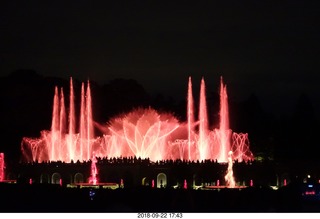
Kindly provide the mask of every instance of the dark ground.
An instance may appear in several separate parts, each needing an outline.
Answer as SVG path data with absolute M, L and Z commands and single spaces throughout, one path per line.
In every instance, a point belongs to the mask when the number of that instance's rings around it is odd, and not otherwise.
M 320 200 L 307 200 L 302 198 L 300 187 L 295 185 L 289 185 L 278 190 L 274 190 L 267 188 L 248 188 L 240 190 L 236 189 L 208 190 L 184 190 L 174 189 L 126 188 L 113 190 L 105 189 L 98 189 L 94 190 L 87 188 L 67 188 L 54 185 L 30 185 L 8 184 L 0 184 L 0 191 L 2 203 L 0 207 L 0 212 L 19 213 L 36 213 L 40 212 L 47 213 L 56 213 L 99 212 L 103 213 L 122 212 L 191 212 L 201 213 L 249 212 L 263 213 L 266 212 L 320 212 Z M 90 190 L 96 193 L 90 197 Z

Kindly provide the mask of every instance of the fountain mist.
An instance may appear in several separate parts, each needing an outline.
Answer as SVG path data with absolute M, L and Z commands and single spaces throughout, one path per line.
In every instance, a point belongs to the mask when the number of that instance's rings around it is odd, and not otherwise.
M 189 77 L 187 91 L 187 122 L 180 122 L 171 113 L 160 113 L 151 108 L 139 108 L 127 113 L 113 118 L 107 123 L 98 125 L 103 127 L 103 136 L 95 136 L 92 108 L 92 99 L 89 81 L 81 84 L 81 88 L 79 125 L 76 124 L 74 96 L 72 77 L 70 80 L 69 110 L 67 114 L 66 110 L 64 92 L 62 88 L 55 87 L 54 92 L 51 130 L 42 130 L 40 138 L 32 138 L 24 137 L 20 145 L 25 159 L 29 161 L 54 161 L 58 160 L 66 162 L 90 160 L 94 154 L 98 157 L 121 157 L 134 156 L 142 158 L 148 158 L 153 161 L 169 159 L 198 160 L 216 160 L 220 162 L 228 162 L 228 152 L 232 151 L 234 160 L 242 161 L 253 160 L 253 155 L 249 148 L 248 133 L 233 133 L 229 126 L 228 102 L 227 89 L 221 77 L 220 84 L 220 119 L 218 128 L 210 130 L 208 122 L 208 116 L 206 98 L 206 90 L 204 77 L 201 81 L 199 107 L 197 120 L 195 120 L 194 105 L 191 76 Z

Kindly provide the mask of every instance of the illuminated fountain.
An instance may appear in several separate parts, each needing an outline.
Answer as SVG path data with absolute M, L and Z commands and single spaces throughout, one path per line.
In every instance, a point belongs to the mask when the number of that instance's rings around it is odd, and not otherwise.
M 73 83 L 70 78 L 70 88 L 69 107 L 66 107 L 63 88 L 55 87 L 54 92 L 51 130 L 41 131 L 41 138 L 31 138 L 23 137 L 21 145 L 22 153 L 27 161 L 61 161 L 65 162 L 78 161 L 87 161 L 94 157 L 133 157 L 148 158 L 152 161 L 163 160 L 216 160 L 221 163 L 228 163 L 228 152 L 232 150 L 233 160 L 244 161 L 253 160 L 253 155 L 249 149 L 249 142 L 247 133 L 234 133 L 229 127 L 228 102 L 227 90 L 221 77 L 220 86 L 220 119 L 218 128 L 213 129 L 209 128 L 206 98 L 205 82 L 203 77 L 201 81 L 198 119 L 195 118 L 191 76 L 189 76 L 187 102 L 187 122 L 180 122 L 176 117 L 169 113 L 160 113 L 151 108 L 139 108 L 125 114 L 113 118 L 104 125 L 93 121 L 90 85 L 89 80 L 86 85 L 82 83 L 81 88 L 80 117 L 76 120 L 75 109 Z M 98 128 L 103 132 L 103 136 L 95 136 L 94 128 Z
M 183 188 L 186 189 L 188 188 L 187 184 L 187 180 L 185 179 L 183 184 Z
M 4 181 L 5 177 L 5 166 L 4 157 L 4 153 L 0 153 L 0 182 Z
M 218 189 L 218 190 L 223 188 L 238 189 L 246 188 L 248 186 L 242 186 L 236 185 L 236 183 L 233 174 L 233 153 L 234 152 L 230 151 L 228 153 L 228 160 L 226 174 L 224 177 L 225 181 L 226 182 L 224 186 L 222 185 L 221 187 L 220 183 L 220 179 L 219 181 L 218 179 L 216 185 L 210 186 L 206 186 L 203 188 L 207 189 L 211 189 L 215 190 Z M 250 180 L 250 186 L 252 186 L 252 180 Z
M 65 162 L 89 160 L 92 156 L 96 139 L 94 137 L 92 114 L 91 97 L 90 84 L 88 81 L 86 92 L 84 83 L 82 83 L 81 90 L 81 103 L 80 110 L 79 131 L 77 134 L 75 130 L 76 125 L 75 114 L 73 84 L 72 79 L 70 79 L 70 102 L 68 120 L 66 111 L 64 93 L 62 87 L 59 94 L 59 88 L 55 86 L 55 92 L 53 100 L 53 107 L 51 129 L 50 131 L 45 130 L 41 132 L 41 136 L 39 139 L 35 138 L 23 138 L 22 143 L 22 152 L 26 159 L 40 162 L 45 161 L 63 161 Z M 68 131 L 67 128 L 67 122 L 68 124 Z
M 229 120 L 228 99 L 227 90 L 221 76 L 220 85 L 220 115 L 219 128 L 212 130 L 208 129 L 208 121 L 205 91 L 205 83 L 203 78 L 201 82 L 199 110 L 199 135 L 198 146 L 200 154 L 199 158 L 200 160 L 209 159 L 214 159 L 220 162 L 228 162 L 228 152 L 232 150 L 233 156 L 233 160 L 244 161 L 253 160 L 253 155 L 249 149 L 249 141 L 247 133 L 234 133 L 229 127 Z
M 219 128 L 211 130 L 209 129 L 206 99 L 205 82 L 202 77 L 200 90 L 199 113 L 197 122 L 194 118 L 194 104 L 192 90 L 191 78 L 189 78 L 188 89 L 187 107 L 188 123 L 188 136 L 187 143 L 185 139 L 176 140 L 173 144 L 180 144 L 180 148 L 188 151 L 188 157 L 183 157 L 184 159 L 195 160 L 204 160 L 208 159 L 212 160 L 216 160 L 221 163 L 228 163 L 228 152 L 232 150 L 233 156 L 233 160 L 238 160 L 239 162 L 253 160 L 253 155 L 249 148 L 249 141 L 247 133 L 234 133 L 229 127 L 228 97 L 226 88 L 221 77 L 220 84 L 220 115 Z M 198 132 L 197 134 L 195 127 L 198 126 Z
M 193 101 L 192 88 L 192 84 L 191 77 L 189 77 L 188 86 L 188 94 L 187 101 L 188 99 L 187 106 L 187 110 L 188 128 L 188 149 L 187 147 L 188 155 L 188 160 L 192 160 L 191 155 L 192 146 L 194 145 L 194 142 L 192 138 L 192 134 L 194 133 L 194 108 Z
M 199 113 L 199 136 L 198 141 L 199 155 L 199 159 L 202 160 L 209 159 L 211 158 L 210 153 L 210 148 L 208 122 L 207 108 L 205 90 L 205 82 L 203 78 L 202 78 L 201 82 L 200 93 Z
M 109 122 L 108 127 L 108 132 L 104 135 L 105 143 L 105 147 L 108 155 L 114 154 L 113 155 L 125 157 L 135 156 L 143 159 L 148 158 L 151 160 L 173 159 L 175 156 L 171 154 L 167 147 L 167 142 L 170 135 L 179 128 L 178 120 L 170 114 L 160 114 L 155 110 L 150 108 L 148 109 L 137 109 L 123 116 L 117 117 Z
M 232 151 L 229 151 L 228 156 L 228 166 L 227 173 L 225 177 L 227 187 L 231 188 L 235 188 L 235 182 L 233 174 L 233 166 Z
M 95 156 L 94 156 L 92 160 L 91 167 L 91 174 L 89 178 L 89 183 L 94 184 L 92 185 L 97 185 L 98 181 L 98 180 L 97 176 L 98 174 L 97 165 L 96 167 L 97 160 Z
M 5 161 L 5 157 L 4 153 L 0 153 L 0 183 L 16 183 L 16 180 L 14 180 L 7 178 L 6 177 L 5 171 L 6 167 Z
M 98 179 L 98 169 L 96 163 L 97 165 L 97 160 L 96 156 L 93 156 L 91 161 L 90 172 L 90 176 L 88 180 L 88 182 L 85 182 L 75 183 L 67 186 L 70 187 L 89 188 L 104 188 L 115 189 L 119 188 L 119 185 L 117 183 L 109 182 L 100 182 Z M 123 182 L 121 179 L 120 186 L 122 188 L 124 187 Z

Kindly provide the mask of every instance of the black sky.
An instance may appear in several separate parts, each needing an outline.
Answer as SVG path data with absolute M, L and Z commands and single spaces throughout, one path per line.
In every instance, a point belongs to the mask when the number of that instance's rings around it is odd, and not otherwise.
M 302 92 L 306 93 L 312 100 L 316 110 L 320 112 L 319 65 L 320 33 L 319 22 L 320 2 L 291 0 L 285 1 L 196 1 L 192 2 L 186 1 L 61 1 L 8 1 L 0 5 L 0 75 L 5 76 L 18 69 L 32 69 L 43 75 L 63 77 L 72 77 L 82 80 L 90 79 L 102 84 L 114 78 L 133 78 L 143 85 L 149 93 L 158 92 L 178 98 L 186 97 L 186 92 L 188 76 L 192 76 L 195 88 L 199 87 L 201 76 L 205 78 L 208 92 L 219 90 L 219 77 L 223 76 L 228 88 L 230 98 L 242 100 L 254 92 L 259 98 L 265 109 L 279 113 L 289 112 Z M 194 95 L 198 95 L 199 91 L 195 89 Z

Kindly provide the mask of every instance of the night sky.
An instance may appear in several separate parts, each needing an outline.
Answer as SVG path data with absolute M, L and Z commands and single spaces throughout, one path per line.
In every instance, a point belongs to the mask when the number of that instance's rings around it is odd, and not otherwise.
M 41 75 L 67 78 L 71 76 L 80 80 L 90 79 L 102 84 L 116 78 L 131 78 L 136 80 L 150 93 L 161 93 L 177 98 L 184 98 L 186 94 L 188 77 L 192 76 L 195 89 L 193 95 L 197 95 L 201 77 L 205 78 L 208 92 L 219 90 L 219 79 L 222 75 L 228 88 L 229 97 L 235 100 L 245 99 L 253 93 L 258 97 L 265 109 L 279 114 L 290 113 L 300 94 L 306 93 L 313 102 L 315 108 L 320 116 L 319 64 L 320 34 L 319 22 L 320 2 L 291 0 L 285 1 L 195 1 L 191 4 L 187 1 L 67 1 L 34 1 L 7 1 L 0 6 L 0 76 L 5 76 L 18 69 L 32 69 Z

